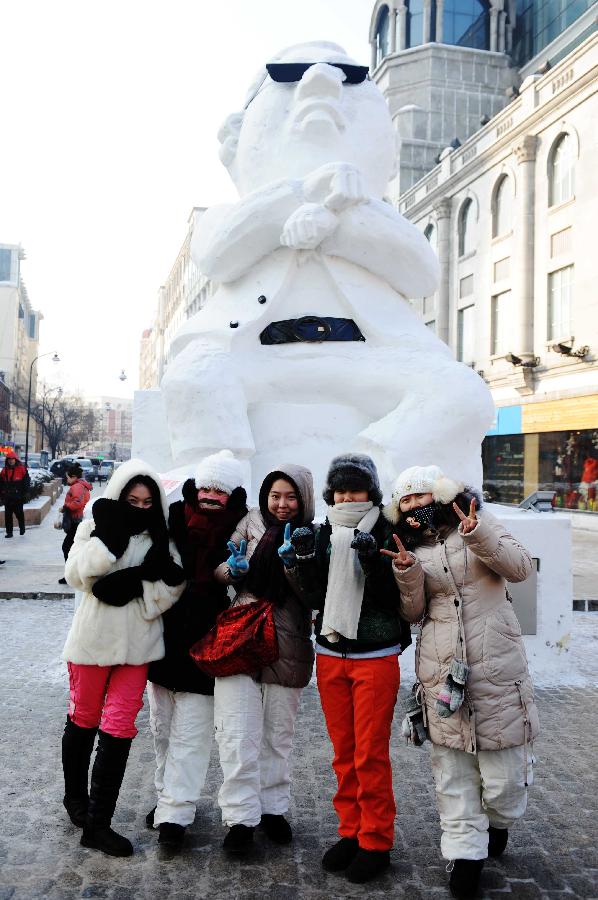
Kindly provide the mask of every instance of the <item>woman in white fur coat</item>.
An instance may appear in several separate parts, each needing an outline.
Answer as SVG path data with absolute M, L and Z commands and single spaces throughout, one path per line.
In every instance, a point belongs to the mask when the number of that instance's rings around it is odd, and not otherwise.
M 66 563 L 65 574 L 68 583 L 83 595 L 74 617 L 63 652 L 69 670 L 70 704 L 62 744 L 65 791 L 64 804 L 73 823 L 84 830 L 80 844 L 116 856 L 129 856 L 134 851 L 130 842 L 110 828 L 132 741 L 137 732 L 134 721 L 141 707 L 149 663 L 164 656 L 162 615 L 182 594 L 185 579 L 176 549 L 169 540 L 167 526 L 168 504 L 158 475 L 141 460 L 130 460 L 115 471 L 102 498 L 93 503 L 92 517 L 80 525 Z M 99 731 L 98 747 L 88 792 L 88 770 L 95 737 Z

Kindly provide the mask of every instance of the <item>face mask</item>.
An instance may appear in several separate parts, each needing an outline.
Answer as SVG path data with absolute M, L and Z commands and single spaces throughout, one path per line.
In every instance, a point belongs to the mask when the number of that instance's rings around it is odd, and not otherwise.
M 423 529 L 434 526 L 436 511 L 436 503 L 431 503 L 424 506 L 417 507 L 404 514 L 406 523 L 413 529 Z
M 200 488 L 198 491 L 197 496 L 199 508 L 205 511 L 208 510 L 214 510 L 216 511 L 225 509 L 229 498 L 229 495 L 213 491 L 207 488 Z
M 139 534 L 146 530 L 148 530 L 153 519 L 153 510 L 151 507 L 146 509 L 133 506 L 125 501 L 123 504 L 123 519 L 125 528 L 130 535 Z

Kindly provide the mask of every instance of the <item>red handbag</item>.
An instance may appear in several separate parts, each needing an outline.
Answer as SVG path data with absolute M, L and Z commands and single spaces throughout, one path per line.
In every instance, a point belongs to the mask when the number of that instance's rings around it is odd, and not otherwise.
M 191 647 L 189 652 L 196 665 L 205 673 L 214 677 L 223 677 L 240 674 L 253 674 L 279 659 L 279 650 L 272 603 L 265 600 L 258 600 L 248 604 L 234 606 L 219 614 L 212 629 Z

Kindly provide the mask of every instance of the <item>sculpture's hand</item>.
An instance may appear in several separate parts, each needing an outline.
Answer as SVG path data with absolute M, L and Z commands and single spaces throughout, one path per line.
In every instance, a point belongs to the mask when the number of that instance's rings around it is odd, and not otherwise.
M 355 205 L 365 202 L 369 199 L 366 190 L 363 176 L 359 169 L 347 163 L 338 162 L 326 164 L 315 171 L 304 180 L 303 190 L 306 200 L 323 204 L 326 208 L 336 213 Z
M 283 228 L 280 240 L 281 244 L 292 249 L 315 249 L 322 241 L 333 233 L 339 223 L 336 215 L 318 203 L 305 203 L 296 210 L 287 220 Z

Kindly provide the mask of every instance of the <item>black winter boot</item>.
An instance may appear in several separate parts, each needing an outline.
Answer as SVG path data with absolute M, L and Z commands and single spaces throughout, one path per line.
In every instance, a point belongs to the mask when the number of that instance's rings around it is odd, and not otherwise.
M 163 847 L 174 852 L 178 852 L 182 847 L 186 831 L 185 827 L 175 823 L 164 822 L 159 825 L 159 834 L 158 843 Z
M 472 900 L 478 895 L 479 883 L 482 870 L 484 864 L 484 860 L 477 860 L 455 859 L 449 882 L 449 888 L 452 896 L 460 900 Z
M 325 870 L 331 872 L 337 872 L 345 870 L 355 857 L 359 849 L 358 839 L 343 837 L 339 841 L 326 851 L 322 859 L 322 865 Z
M 293 837 L 291 827 L 286 819 L 283 815 L 263 814 L 261 818 L 260 826 L 271 840 L 275 843 L 282 845 L 290 843 Z
M 249 851 L 253 844 L 254 828 L 240 824 L 234 824 L 230 829 L 223 841 L 223 848 L 227 853 L 235 855 L 243 855 Z
M 353 883 L 365 883 L 373 879 L 390 865 L 390 856 L 389 851 L 378 851 L 359 848 L 357 853 L 347 868 L 346 873 L 347 880 Z
M 157 806 L 156 806 L 146 815 L 145 820 L 146 824 L 149 829 L 154 829 L 154 818 Z
M 85 823 L 89 800 L 88 789 L 89 766 L 94 743 L 98 728 L 85 728 L 78 726 L 67 716 L 62 742 L 62 761 L 65 785 L 65 792 L 63 803 L 72 822 L 76 826 L 82 828 Z
M 503 829 L 489 826 L 488 833 L 489 833 L 488 852 L 488 856 L 494 858 L 500 857 L 506 848 L 508 840 L 508 829 Z
M 114 737 L 100 730 L 95 762 L 92 771 L 88 811 L 80 843 L 85 847 L 100 850 L 111 856 L 130 856 L 133 852 L 133 847 L 129 840 L 113 831 L 110 826 L 124 775 L 132 739 Z

